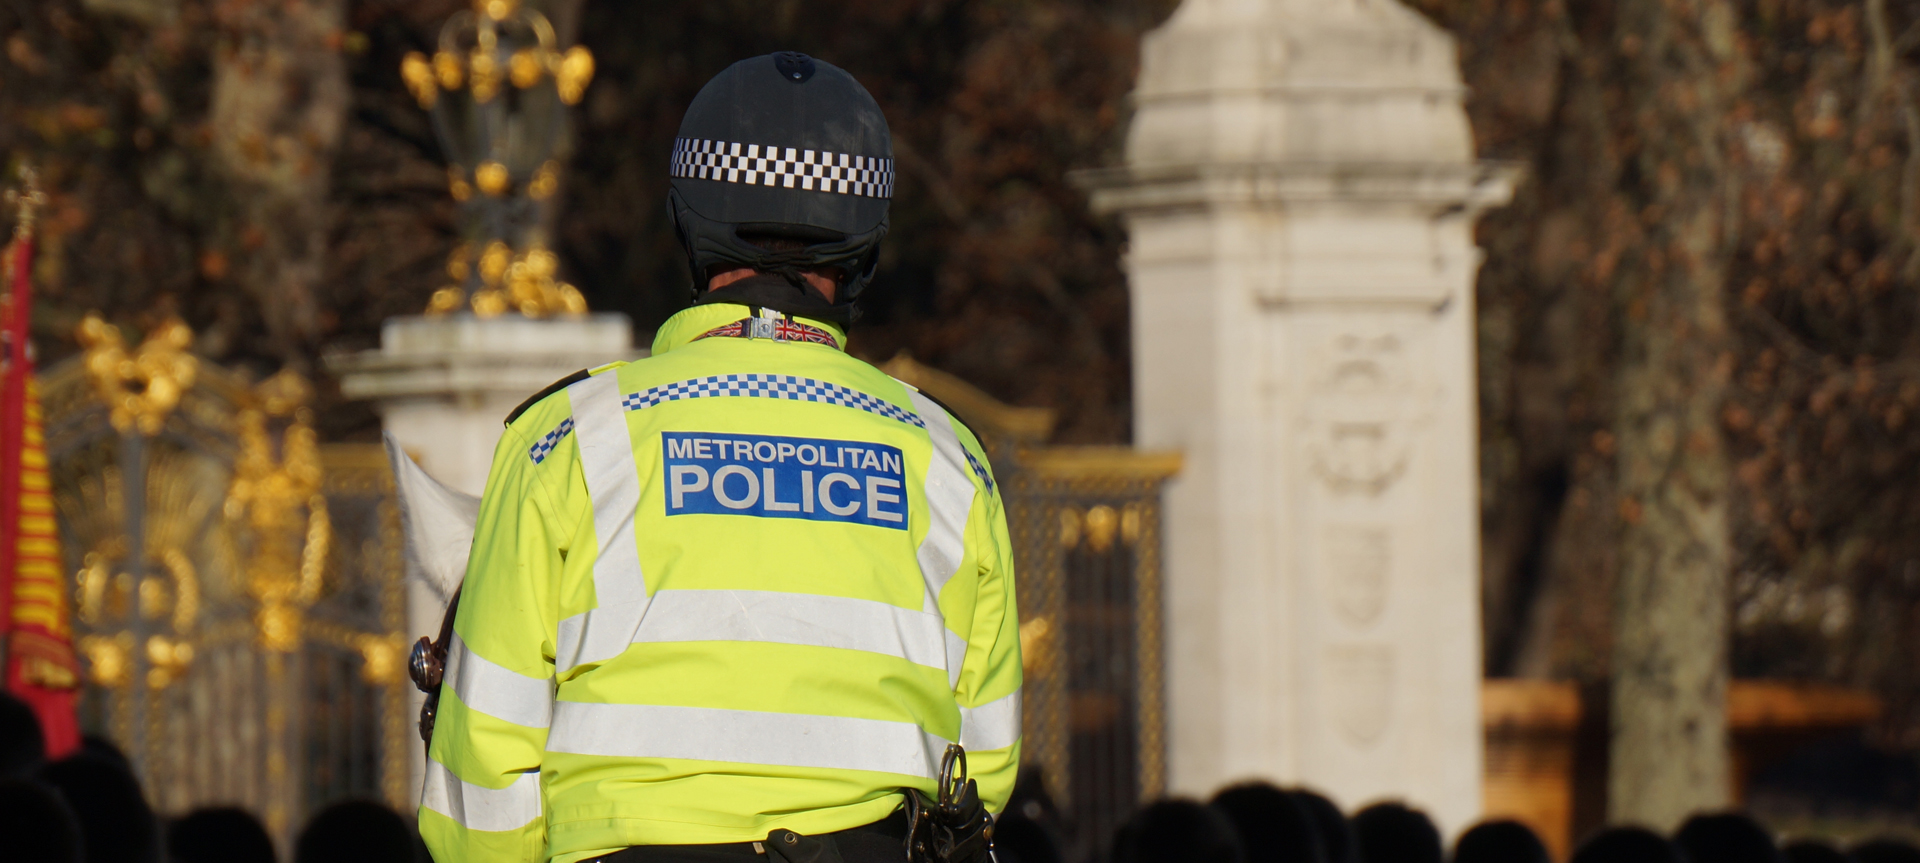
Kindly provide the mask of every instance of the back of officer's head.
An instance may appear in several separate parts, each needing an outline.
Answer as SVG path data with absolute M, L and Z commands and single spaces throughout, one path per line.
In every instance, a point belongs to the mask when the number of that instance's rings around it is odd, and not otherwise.
M 175 820 L 168 826 L 166 846 L 171 863 L 275 863 L 275 851 L 271 838 L 258 820 L 248 812 L 237 808 L 203 808 Z
M 1248 863 L 1327 863 L 1326 853 L 1313 819 L 1297 800 L 1277 787 L 1264 782 L 1248 782 L 1224 789 L 1215 796 L 1210 805 L 1228 818 L 1233 824 L 1240 839 Z
M 1456 843 L 1452 863 L 1552 863 L 1551 856 L 1537 835 L 1525 825 L 1513 820 L 1498 820 L 1480 824 L 1467 831 Z
M 1387 802 L 1370 806 L 1356 814 L 1351 820 L 1361 863 L 1444 863 L 1444 850 L 1440 836 L 1430 819 L 1423 813 L 1399 803 Z
M 1244 859 L 1241 847 L 1231 822 L 1218 811 L 1190 800 L 1173 799 L 1157 802 L 1138 812 L 1120 828 L 1115 838 L 1111 860 L 1115 863 L 1243 863 Z
M 689 105 L 678 131 L 669 170 L 668 207 L 695 285 L 695 302 L 736 302 L 845 323 L 855 317 L 854 303 L 876 271 L 879 243 L 886 234 L 895 176 L 890 131 L 877 102 L 852 75 L 830 63 L 790 51 L 749 58 L 733 64 L 709 81 Z M 754 279 L 703 295 L 712 275 L 750 269 L 770 278 Z M 804 273 L 838 273 L 835 295 L 823 298 L 805 285 Z
M 1615 827 L 1600 832 L 1583 842 L 1571 858 L 1570 863 L 1688 863 L 1685 856 L 1676 846 L 1660 835 L 1640 827 Z
M 0 858 L 17 863 L 82 863 L 84 858 L 79 825 L 71 809 L 57 791 L 43 784 L 24 778 L 0 779 Z
M 145 799 L 136 778 L 118 762 L 84 751 L 44 766 L 38 772 L 40 780 L 59 791 L 73 811 L 80 827 L 86 860 L 91 863 L 158 863 L 161 855 L 158 821 Z
M 1689 863 L 1783 863 L 1783 858 L 1772 836 L 1756 822 L 1746 816 L 1735 813 L 1699 814 L 1689 819 L 1675 835 L 1674 841 L 1688 857 Z
M 294 863 L 414 863 L 416 835 L 408 822 L 388 807 L 375 802 L 354 800 L 332 804 L 317 814 L 300 834 L 296 842 Z

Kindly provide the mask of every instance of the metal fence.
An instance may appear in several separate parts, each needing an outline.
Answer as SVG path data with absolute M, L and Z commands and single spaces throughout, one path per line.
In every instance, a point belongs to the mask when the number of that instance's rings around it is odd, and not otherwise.
M 301 414 L 305 382 L 281 375 L 259 386 L 152 339 L 135 353 L 117 345 L 117 335 L 44 376 L 48 453 L 63 551 L 73 578 L 74 636 L 87 673 L 80 706 L 84 729 L 114 741 L 132 759 L 153 805 L 164 816 L 212 805 L 236 805 L 258 813 L 284 850 L 309 813 L 340 798 L 373 798 L 406 810 L 410 735 L 401 672 L 403 659 L 400 531 L 390 475 L 378 446 L 317 446 Z M 178 400 L 150 397 L 174 386 Z

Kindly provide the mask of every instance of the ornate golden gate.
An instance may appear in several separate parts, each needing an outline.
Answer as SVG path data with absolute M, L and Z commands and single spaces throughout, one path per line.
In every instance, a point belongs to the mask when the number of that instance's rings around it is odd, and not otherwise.
M 1025 683 L 1023 694 L 1026 769 L 1038 768 L 1046 788 L 1067 815 L 1071 829 L 1069 859 L 1091 859 L 1140 801 L 1161 795 L 1165 783 L 1164 698 L 1160 564 L 1160 502 L 1162 485 L 1180 469 L 1180 456 L 1111 447 L 1044 447 L 1053 426 L 1051 410 L 1007 407 L 955 377 L 920 365 L 903 355 L 885 364 L 884 370 L 947 403 L 982 439 L 1002 488 L 1015 550 Z
M 188 352 L 193 334 L 177 321 L 162 325 L 138 349 L 128 349 L 115 329 L 92 317 L 81 327 L 86 354 L 50 370 L 43 379 L 48 453 L 64 550 L 73 578 L 76 643 L 87 671 L 82 726 L 113 739 L 133 760 L 157 810 L 172 815 L 203 805 L 236 805 L 256 811 L 284 845 L 311 810 L 343 797 L 369 797 L 408 809 L 409 734 L 401 672 L 403 636 L 402 548 L 390 474 L 378 446 L 320 446 L 309 423 L 307 382 L 287 372 L 252 386 L 240 375 L 200 362 Z

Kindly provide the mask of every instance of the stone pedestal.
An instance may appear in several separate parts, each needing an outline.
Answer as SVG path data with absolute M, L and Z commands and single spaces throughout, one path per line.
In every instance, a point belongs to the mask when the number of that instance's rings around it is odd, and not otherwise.
M 621 314 L 599 314 L 572 319 L 532 320 L 515 315 L 483 319 L 467 313 L 438 317 L 395 318 L 384 323 L 380 350 L 330 358 L 328 366 L 340 379 L 344 396 L 377 402 L 384 426 L 429 474 L 451 488 L 476 496 L 482 493 L 505 417 L 527 397 L 574 371 L 643 355 L 633 347 L 630 319 Z M 408 580 L 408 636 L 436 635 L 448 600 L 426 583 Z M 423 768 L 421 752 L 415 747 L 413 785 L 417 793 Z M 412 692 L 415 711 L 423 696 Z
M 1346 808 L 1397 798 L 1428 811 L 1449 834 L 1467 826 L 1481 809 L 1480 647 L 1473 280 L 1480 257 L 1470 235 L 1477 213 L 1509 196 L 1511 172 L 1475 162 L 1451 38 L 1394 0 L 1188 0 L 1146 41 L 1124 168 L 1082 174 L 1097 210 L 1122 214 L 1130 235 L 1136 446 L 1184 451 L 1187 465 L 1165 497 L 1169 781 L 1173 792 L 1207 796 L 1225 783 L 1255 777 L 1321 789 Z

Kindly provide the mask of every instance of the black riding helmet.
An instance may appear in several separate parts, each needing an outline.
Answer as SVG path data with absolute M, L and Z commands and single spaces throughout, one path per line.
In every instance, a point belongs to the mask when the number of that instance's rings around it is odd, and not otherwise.
M 708 82 L 689 106 L 675 142 L 669 193 L 670 213 L 691 267 L 696 303 L 733 302 L 849 324 L 858 315 L 854 303 L 875 272 L 879 241 L 886 235 L 895 174 L 888 125 L 876 102 L 853 77 L 840 68 L 796 52 L 782 52 L 739 61 Z M 802 272 L 817 267 L 839 267 L 848 274 L 832 303 L 805 285 Z M 766 273 L 710 292 L 704 290 L 711 267 L 750 267 Z M 747 239 L 782 238 L 806 244 L 803 248 L 773 252 Z

